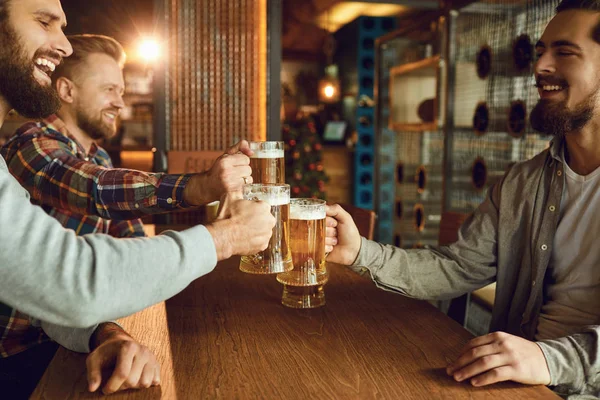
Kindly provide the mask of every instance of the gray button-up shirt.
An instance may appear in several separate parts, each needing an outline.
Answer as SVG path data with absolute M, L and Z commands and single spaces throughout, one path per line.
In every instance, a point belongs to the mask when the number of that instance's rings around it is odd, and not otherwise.
M 530 340 L 534 339 L 539 315 L 544 298 L 544 282 L 552 252 L 564 182 L 564 167 L 559 156 L 564 143 L 552 141 L 549 148 L 532 159 L 514 165 L 497 184 L 491 187 L 485 200 L 460 228 L 458 241 L 452 245 L 416 250 L 407 250 L 362 239 L 362 245 L 358 256 L 351 268 L 360 273 L 368 271 L 378 287 L 420 299 L 450 299 L 497 281 L 496 295 L 490 331 L 504 331 Z M 553 389 L 560 394 L 588 394 L 600 397 L 600 324 L 582 328 L 580 333 L 566 337 L 537 342 L 545 355 L 549 368 Z

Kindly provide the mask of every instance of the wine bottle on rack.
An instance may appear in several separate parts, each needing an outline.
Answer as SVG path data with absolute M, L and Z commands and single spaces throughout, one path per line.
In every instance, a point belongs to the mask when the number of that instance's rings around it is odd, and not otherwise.
M 362 108 L 370 108 L 374 106 L 375 104 L 375 102 L 370 97 L 366 95 L 362 95 L 359 100 L 358 102 L 358 106 Z
M 370 127 L 372 123 L 372 121 L 371 117 L 367 116 L 361 116 L 359 119 L 359 124 L 364 127 Z

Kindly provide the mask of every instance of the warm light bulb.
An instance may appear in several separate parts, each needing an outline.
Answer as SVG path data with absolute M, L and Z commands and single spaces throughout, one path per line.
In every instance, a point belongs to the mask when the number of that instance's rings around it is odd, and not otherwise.
M 142 41 L 139 47 L 139 54 L 141 58 L 148 62 L 157 60 L 160 55 L 160 49 L 158 43 L 155 41 L 150 39 L 146 39 Z
M 331 98 L 334 96 L 335 92 L 335 88 L 330 84 L 328 84 L 328 85 L 324 87 L 324 93 L 327 98 Z

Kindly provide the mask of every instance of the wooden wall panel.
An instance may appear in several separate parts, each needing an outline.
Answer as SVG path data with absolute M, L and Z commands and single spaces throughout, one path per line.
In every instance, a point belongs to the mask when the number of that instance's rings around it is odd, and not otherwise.
M 169 151 L 220 151 L 241 139 L 266 140 L 266 0 L 164 0 L 168 2 L 169 62 L 168 70 L 169 88 L 167 99 L 167 122 L 170 132 Z

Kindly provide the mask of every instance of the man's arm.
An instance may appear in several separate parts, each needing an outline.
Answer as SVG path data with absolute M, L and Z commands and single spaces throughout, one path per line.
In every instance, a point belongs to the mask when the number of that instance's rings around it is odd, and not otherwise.
M 78 238 L 73 231 L 65 229 L 39 207 L 30 204 L 24 189 L 6 171 L 4 160 L 0 156 L 0 301 L 33 317 L 63 326 L 88 327 L 103 321 L 117 319 L 169 298 L 182 290 L 193 280 L 211 271 L 218 261 L 234 255 L 253 254 L 267 247 L 275 221 L 267 203 L 240 200 L 234 202 L 223 218 L 208 227 L 198 226 L 182 232 L 169 232 L 155 237 L 126 240 L 112 238 L 107 235 L 88 235 Z
M 327 234 L 326 244 L 331 252 L 328 257 L 328 261 L 349 265 L 351 269 L 361 274 L 368 272 L 378 287 L 420 299 L 450 299 L 484 286 L 492 282 L 496 276 L 497 253 L 497 242 L 499 183 L 490 188 L 486 199 L 460 228 L 458 241 L 449 246 L 432 247 L 422 250 L 405 250 L 394 246 L 381 244 L 361 238 L 349 214 L 337 205 L 328 207 Z
M 92 351 L 91 340 L 100 325 L 96 324 L 86 328 L 75 328 L 58 325 L 32 318 L 30 319 L 33 326 L 41 327 L 46 334 L 53 340 L 62 346 L 71 351 L 82 353 L 89 353 Z
M 126 220 L 149 214 L 175 210 L 190 206 L 184 202 L 183 191 L 192 175 L 164 175 L 124 169 L 106 168 L 76 157 L 68 144 L 55 135 L 46 134 L 36 126 L 9 143 L 2 150 L 11 173 L 28 191 L 35 200 L 42 204 L 67 210 L 84 215 L 96 215 L 106 219 L 115 219 Z
M 81 159 L 76 156 L 66 140 L 58 134 L 45 133 L 43 129 L 35 125 L 28 124 L 21 129 L 26 131 L 10 142 L 0 151 L 7 160 L 10 171 L 39 203 L 68 210 L 85 215 L 96 215 L 106 219 L 128 220 L 149 214 L 165 212 L 187 207 L 205 204 L 218 199 L 227 192 L 241 190 L 245 178 L 251 175 L 248 156 L 239 152 L 249 152 L 247 142 L 243 141 L 229 149 L 226 157 L 219 158 L 208 172 L 197 174 L 172 175 L 123 169 L 106 168 Z
M 557 339 L 537 342 L 545 357 L 550 374 L 550 385 L 557 392 L 563 395 L 577 394 L 600 395 L 600 325 L 586 327 L 583 332 Z

